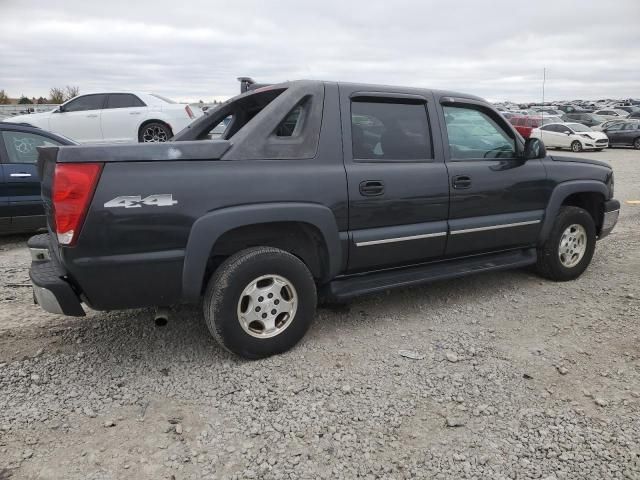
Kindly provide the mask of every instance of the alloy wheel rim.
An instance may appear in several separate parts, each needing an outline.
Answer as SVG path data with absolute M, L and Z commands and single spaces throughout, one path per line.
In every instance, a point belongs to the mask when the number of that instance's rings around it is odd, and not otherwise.
M 160 143 L 168 141 L 168 136 L 166 130 L 160 126 L 154 125 L 146 128 L 143 133 L 143 143 Z
M 573 151 L 575 152 L 579 152 L 581 148 L 580 144 L 578 142 L 574 142 L 573 147 Z
M 256 338 L 264 339 L 274 337 L 280 334 L 290 326 L 295 316 L 298 305 L 298 294 L 292 283 L 284 277 L 274 274 L 259 276 L 247 285 L 240 296 L 237 307 L 237 317 L 241 326 L 246 333 Z
M 582 225 L 576 224 L 572 224 L 565 229 L 560 240 L 558 252 L 559 259 L 562 265 L 567 268 L 573 268 L 580 262 L 586 253 L 587 245 L 587 234 L 585 229 Z

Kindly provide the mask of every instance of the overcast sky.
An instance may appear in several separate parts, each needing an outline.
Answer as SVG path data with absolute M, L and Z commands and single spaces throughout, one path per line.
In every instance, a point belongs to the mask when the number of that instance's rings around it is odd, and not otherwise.
M 227 98 L 240 92 L 236 76 L 251 76 L 261 83 L 303 78 L 337 80 L 443 88 L 476 94 L 494 100 L 540 100 L 543 66 L 547 68 L 546 99 L 640 97 L 640 0 L 508 0 L 504 1 L 472 0 L 333 0 L 311 1 L 115 0 L 0 0 L 0 87 L 11 96 L 46 96 L 51 86 L 78 85 L 82 92 L 113 89 L 150 91 L 181 100 L 197 101 Z

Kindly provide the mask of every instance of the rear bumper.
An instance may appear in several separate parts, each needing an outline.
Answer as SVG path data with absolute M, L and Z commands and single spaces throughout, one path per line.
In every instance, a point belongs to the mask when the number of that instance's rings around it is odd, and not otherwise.
M 619 215 L 620 207 L 619 201 L 613 199 L 608 201 L 604 205 L 604 211 L 602 227 L 600 232 L 599 239 L 606 237 L 613 229 L 617 223 Z
M 67 275 L 63 267 L 59 262 L 55 253 L 50 247 L 48 234 L 34 236 L 29 239 L 28 244 L 33 259 L 29 273 L 33 288 L 35 301 L 47 312 L 72 316 L 84 316 L 85 314 L 78 296 L 71 285 L 66 279 Z

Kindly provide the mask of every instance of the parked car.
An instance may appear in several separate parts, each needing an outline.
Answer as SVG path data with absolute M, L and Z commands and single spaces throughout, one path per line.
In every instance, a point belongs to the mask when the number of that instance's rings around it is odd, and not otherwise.
M 562 118 L 565 122 L 570 123 L 575 122 L 580 123 L 589 127 L 592 127 L 601 123 L 608 120 L 592 113 L 566 113 Z
M 160 145 L 54 147 L 41 149 L 39 161 L 51 235 L 36 236 L 28 241 L 34 260 L 29 271 L 37 301 L 46 311 L 71 315 L 85 315 L 81 302 L 99 310 L 105 310 L 204 302 L 204 316 L 211 333 L 226 349 L 251 359 L 284 352 L 300 340 L 312 322 L 318 296 L 339 302 L 361 295 L 479 272 L 535 265 L 541 276 L 560 281 L 578 278 L 590 263 L 597 240 L 606 236 L 616 224 L 620 205 L 613 197 L 613 171 L 607 163 L 548 155 L 539 139 L 524 140 L 488 102 L 474 96 L 447 91 L 316 81 L 296 81 L 245 91 L 175 136 L 170 148 Z M 232 119 L 219 140 L 208 140 L 212 131 L 230 115 Z
M 604 128 L 603 131 L 609 138 L 609 147 L 618 146 L 630 146 L 640 150 L 640 121 L 635 121 L 622 121 L 614 122 Z
M 196 115 L 189 105 L 176 103 L 160 95 L 135 92 L 110 92 L 82 95 L 78 96 L 61 105 L 50 112 L 16 116 L 5 120 L 10 122 L 25 123 L 66 136 L 80 143 L 158 142 L 165 142 L 195 119 Z
M 620 120 L 622 119 L 617 119 L 619 120 L 608 120 L 600 124 L 590 127 L 592 130 L 597 131 L 601 131 L 601 132 L 609 126 L 617 123 L 621 123 L 627 121 L 626 119 Z
M 600 109 L 602 110 L 595 111 L 594 114 L 599 116 L 608 120 L 620 119 L 625 118 L 630 114 L 624 110 L 616 109 Z
M 531 138 L 541 138 L 547 148 L 568 148 L 575 152 L 579 152 L 586 149 L 591 149 L 600 151 L 608 146 L 608 137 L 604 133 L 595 131 L 585 125 L 578 123 L 557 123 L 553 124 L 548 124 L 532 131 Z
M 617 105 L 613 108 L 627 112 L 629 114 L 636 112 L 640 112 L 640 107 L 635 106 L 631 105 Z
M 540 124 L 545 125 L 551 123 L 563 123 L 563 119 L 561 117 L 552 115 L 546 115 L 542 116 L 542 123 Z
M 627 118 L 628 119 L 640 119 L 640 111 L 634 111 L 636 112 L 632 112 Z
M 36 164 L 38 147 L 47 146 L 74 145 L 73 141 L 64 137 L 29 126 L 11 123 L 0 122 L 0 234 L 32 231 L 46 227 L 46 223 L 41 195 L 40 182 Z

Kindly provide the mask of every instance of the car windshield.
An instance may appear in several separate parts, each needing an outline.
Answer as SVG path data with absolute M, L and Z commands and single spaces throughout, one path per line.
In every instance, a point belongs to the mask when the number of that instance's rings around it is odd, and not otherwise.
M 554 116 L 547 116 L 545 115 L 542 119 L 542 125 L 546 125 L 552 123 L 562 123 L 563 121 L 560 117 Z
M 577 132 L 588 132 L 593 131 L 591 128 L 582 124 L 576 123 L 571 123 L 567 125 L 574 131 Z
M 599 115 L 595 114 L 591 114 L 591 118 L 596 121 L 601 123 L 607 120 L 607 119 Z

